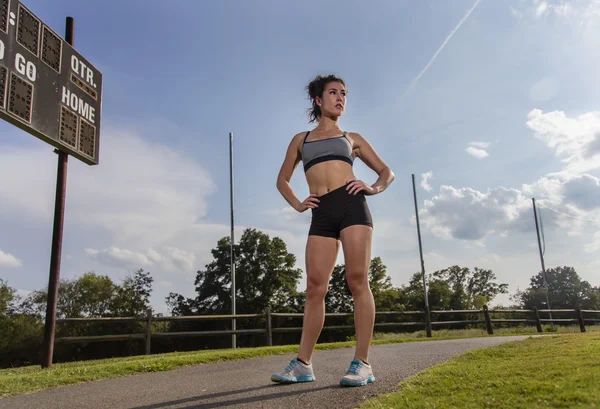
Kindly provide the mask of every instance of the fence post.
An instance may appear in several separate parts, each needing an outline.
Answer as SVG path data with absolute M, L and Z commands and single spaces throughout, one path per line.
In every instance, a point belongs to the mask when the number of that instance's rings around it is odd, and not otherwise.
M 266 320 L 267 340 L 267 344 L 268 346 L 272 346 L 272 332 L 271 315 L 271 311 L 269 306 L 267 306 L 266 309 L 265 314 Z
M 148 356 L 151 352 L 151 344 L 152 322 L 152 309 L 148 307 L 146 317 L 146 326 L 145 347 L 145 352 Z
M 580 307 L 579 305 L 576 309 L 577 317 L 578 319 L 581 332 L 586 332 L 585 323 L 582 312 Z
M 488 307 L 487 305 L 484 305 L 483 308 L 484 315 L 486 323 L 487 331 L 489 335 L 493 335 L 494 333 L 490 316 L 489 312 Z
M 430 310 L 428 304 L 427 306 L 426 304 L 425 309 L 426 329 L 427 337 L 430 338 L 432 337 L 432 326 L 431 321 Z
M 534 305 L 533 309 L 534 315 L 536 322 L 537 331 L 540 333 L 544 331 L 542 331 L 541 323 L 538 310 Z

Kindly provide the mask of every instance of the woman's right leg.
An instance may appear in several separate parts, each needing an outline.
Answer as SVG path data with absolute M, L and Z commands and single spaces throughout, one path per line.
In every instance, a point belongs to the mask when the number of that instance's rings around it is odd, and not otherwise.
M 313 351 L 324 324 L 325 314 L 325 297 L 328 289 L 329 281 L 335 265 L 340 245 L 340 241 L 333 238 L 313 235 L 309 235 L 306 248 L 305 259 L 307 278 L 306 298 L 304 312 L 302 333 L 298 355 L 299 359 L 310 365 L 312 356 Z
M 340 242 L 334 238 L 313 235 L 309 235 L 307 242 L 305 257 L 306 263 L 307 280 L 306 297 L 303 320 L 303 327 L 300 345 L 298 354 L 282 372 L 271 374 L 271 381 L 282 383 L 309 382 L 316 379 L 313 373 L 311 361 L 313 351 L 324 324 L 325 312 L 325 296 L 327 292 L 330 278 L 334 268 L 340 246 Z

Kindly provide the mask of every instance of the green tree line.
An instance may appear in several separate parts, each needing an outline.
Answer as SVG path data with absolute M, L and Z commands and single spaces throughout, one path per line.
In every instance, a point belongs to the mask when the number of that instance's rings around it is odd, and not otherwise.
M 297 290 L 303 273 L 296 265 L 296 257 L 288 251 L 286 243 L 280 237 L 272 237 L 256 229 L 248 228 L 233 247 L 236 263 L 236 312 L 240 314 L 263 313 L 268 307 L 273 312 L 302 313 L 305 293 Z M 58 318 L 107 317 L 144 317 L 150 306 L 153 280 L 150 272 L 140 269 L 128 275 L 119 284 L 106 275 L 88 272 L 76 278 L 60 280 L 57 310 Z M 37 290 L 24 297 L 19 297 L 16 290 L 0 277 L 0 367 L 39 364 L 48 288 Z M 456 265 L 426 274 L 430 310 L 456 310 L 479 309 L 489 304 L 500 294 L 508 294 L 508 284 L 500 282 L 492 270 L 476 267 L 472 269 Z M 212 250 L 212 261 L 196 273 L 194 297 L 171 292 L 165 301 L 171 316 L 229 314 L 231 310 L 231 295 L 230 244 L 229 237 L 222 237 Z M 421 271 L 415 272 L 405 284 L 394 286 L 382 258 L 376 256 L 370 261 L 369 278 L 377 311 L 422 311 L 425 305 Z M 574 268 L 565 266 L 546 270 L 552 308 L 600 309 L 600 290 L 578 276 Z M 57 344 L 54 353 L 56 362 L 144 354 L 144 343 L 139 341 L 115 341 L 97 343 Z M 103 323 L 58 324 L 55 337 L 145 333 L 145 323 Z M 152 352 L 165 352 L 230 347 L 231 337 L 222 337 L 194 337 L 153 339 Z M 327 312 L 351 313 L 353 309 L 352 296 L 345 279 L 345 266 L 335 265 L 325 302 Z M 542 272 L 531 277 L 529 287 L 512 295 L 510 308 L 547 308 Z M 154 323 L 153 331 L 167 332 L 219 330 L 231 329 L 231 320 L 210 320 L 212 321 Z M 319 341 L 340 341 L 352 336 L 353 330 L 324 330 Z M 237 346 L 257 346 L 266 344 L 263 336 L 238 335 Z M 274 333 L 273 344 L 298 343 L 300 333 Z M 265 328 L 264 318 L 237 319 L 236 328 Z M 303 319 L 274 317 L 273 325 L 279 327 L 301 327 Z M 328 317 L 325 325 L 352 325 L 351 317 Z M 383 316 L 377 321 L 422 321 L 422 317 L 412 316 L 401 317 Z M 443 316 L 445 320 L 474 319 L 467 314 L 454 313 Z M 394 331 L 414 331 L 414 328 L 390 327 Z

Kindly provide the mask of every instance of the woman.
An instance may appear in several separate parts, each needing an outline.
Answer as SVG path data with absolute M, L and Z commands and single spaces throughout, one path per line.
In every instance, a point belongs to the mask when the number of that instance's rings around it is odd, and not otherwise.
M 375 306 L 368 279 L 368 269 L 370 264 L 373 224 L 365 196 L 382 193 L 394 179 L 394 174 L 374 150 L 366 139 L 358 133 L 341 131 L 338 121 L 346 107 L 346 86 L 343 80 L 333 75 L 325 76 L 317 76 L 306 88 L 311 99 L 310 122 L 319 122 L 313 130 L 296 134 L 289 145 L 277 179 L 277 188 L 288 203 L 299 213 L 311 208 L 312 216 L 306 247 L 306 263 L 307 283 L 302 335 L 298 354 L 282 372 L 271 376 L 272 381 L 285 383 L 315 381 L 311 359 L 316 342 L 324 325 L 325 311 L 325 297 L 341 243 L 344 255 L 347 281 L 354 300 L 356 339 L 355 355 L 345 376 L 341 379 L 340 385 L 361 386 L 375 381 L 368 359 L 375 317 Z M 296 167 L 301 159 L 310 193 L 306 200 L 300 201 L 291 188 L 289 182 Z M 352 165 L 356 156 L 379 175 L 377 181 L 370 185 L 354 177 Z

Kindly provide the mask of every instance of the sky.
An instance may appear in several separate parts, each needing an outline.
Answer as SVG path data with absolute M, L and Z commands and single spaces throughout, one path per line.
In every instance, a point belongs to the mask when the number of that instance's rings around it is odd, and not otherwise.
M 195 273 L 212 260 L 211 249 L 230 232 L 229 133 L 233 133 L 235 239 L 250 227 L 284 239 L 301 269 L 311 212 L 296 213 L 276 190 L 275 181 L 289 142 L 296 133 L 313 129 L 305 112 L 310 105 L 304 87 L 318 74 L 337 74 L 347 82 L 348 108 L 339 123 L 342 129 L 363 134 L 397 176 L 386 192 L 367 198 L 375 223 L 372 255 L 381 257 L 395 286 L 400 286 L 421 270 L 411 176 L 415 176 L 425 267 L 427 273 L 454 265 L 492 269 L 500 282 L 508 284 L 510 294 L 528 287 L 530 278 L 541 270 L 532 199 L 536 199 L 542 219 L 545 267 L 572 266 L 593 285 L 600 285 L 600 88 L 599 54 L 600 0 L 526 0 L 320 1 L 286 2 L 271 0 L 188 1 L 124 0 L 119 2 L 92 2 L 25 0 L 24 4 L 59 34 L 63 34 L 66 16 L 75 17 L 75 49 L 103 73 L 103 92 L 99 164 L 93 167 L 69 157 L 61 278 L 73 278 L 90 271 L 109 276 L 117 282 L 141 267 L 154 277 L 152 304 L 156 312 L 167 313 L 165 298 L 171 291 L 193 298 Z M 23 295 L 48 285 L 57 162 L 52 146 L 0 120 L 0 276 Z M 309 192 L 300 167 L 291 179 L 292 188 L 302 200 Z M 354 172 L 358 178 L 373 184 L 378 176 L 357 159 Z M 496 298 L 492 305 L 509 305 L 509 295 Z M 298 288 L 304 291 L 305 274 Z

